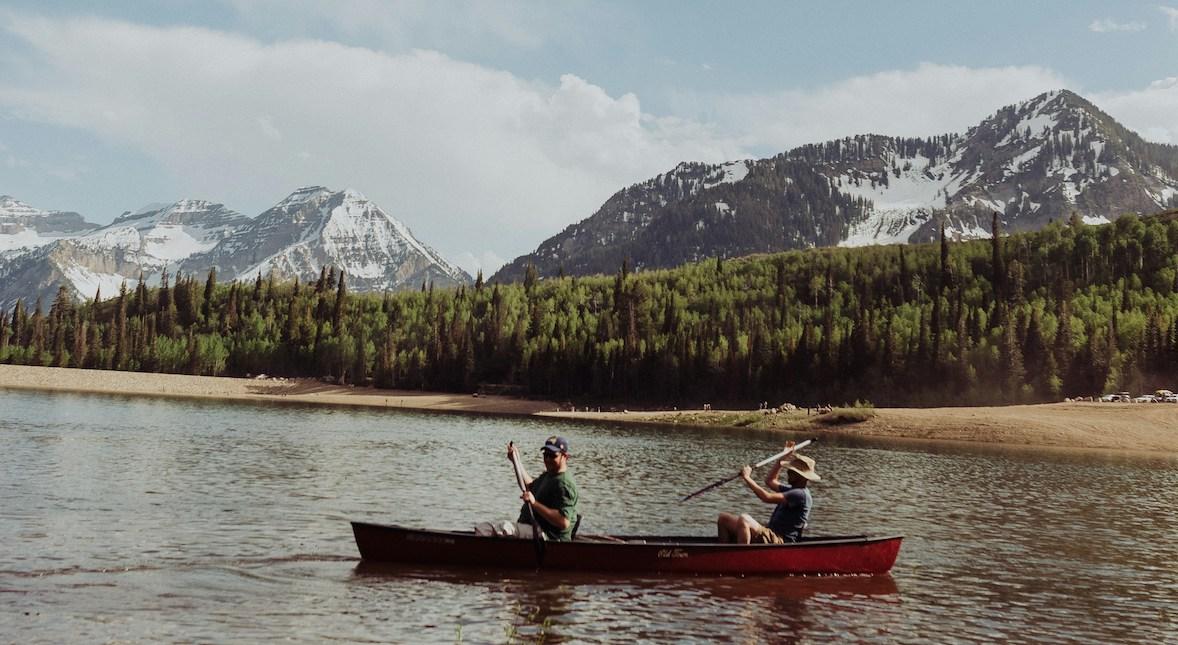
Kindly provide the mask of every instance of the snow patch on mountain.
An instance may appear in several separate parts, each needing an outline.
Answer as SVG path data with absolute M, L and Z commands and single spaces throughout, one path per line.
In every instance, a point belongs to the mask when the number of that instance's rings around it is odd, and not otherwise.
M 109 226 L 81 237 L 76 240 L 79 247 L 99 252 L 116 250 L 137 251 L 141 245 L 141 237 L 138 231 L 133 227 L 108 225 Z
M 13 227 L 13 233 L 3 233 L 4 228 L 0 226 L 0 258 L 22 251 L 46 245 L 65 236 L 43 235 L 32 229 Z
M 117 296 L 122 285 L 131 281 L 125 276 L 115 273 L 96 272 L 80 265 L 72 264 L 61 267 L 61 271 L 78 295 L 82 298 L 93 299 L 97 294 L 104 301 Z
M 121 251 L 135 258 L 149 274 L 175 264 L 195 254 L 210 250 L 236 227 L 247 221 L 244 217 L 218 204 L 200 200 L 182 200 L 164 208 L 142 209 L 133 214 L 121 217 L 105 227 L 77 239 L 78 246 L 98 252 Z
M 871 217 L 852 225 L 846 237 L 838 246 L 853 247 L 881 244 L 906 243 L 932 216 L 932 208 L 903 207 L 899 208 L 875 209 Z
M 751 162 L 742 160 L 720 164 L 708 177 L 703 183 L 703 188 L 710 188 L 727 183 L 736 183 L 744 179 L 748 174 Z
M 1048 133 L 1056 128 L 1058 124 L 1058 119 L 1055 115 L 1036 111 L 1020 120 L 995 147 L 1001 148 L 1011 144 L 1018 138 L 1029 134 L 1032 139 L 1041 139 Z
M 841 185 L 836 188 L 846 194 L 867 199 L 873 202 L 877 210 L 882 211 L 909 208 L 925 208 L 942 207 L 946 204 L 943 192 L 946 182 L 936 177 L 944 172 L 944 168 L 931 169 L 927 158 L 919 155 L 910 159 L 911 169 L 901 170 L 899 178 L 890 173 L 886 184 L 878 181 L 874 182 L 855 178 L 845 174 L 837 177 Z
M 1007 165 L 1007 174 L 1012 175 L 1019 173 L 1024 169 L 1024 166 L 1038 157 L 1043 148 L 1043 145 L 1038 145 L 1033 148 L 1012 158 Z

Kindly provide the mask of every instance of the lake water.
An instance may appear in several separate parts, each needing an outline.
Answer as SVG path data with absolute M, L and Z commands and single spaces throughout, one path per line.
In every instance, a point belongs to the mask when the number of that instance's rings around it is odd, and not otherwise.
M 348 523 L 352 519 L 462 530 L 477 520 L 512 517 L 518 509 L 517 490 L 503 448 L 510 439 L 523 445 L 530 472 L 541 470 L 538 448 L 551 433 L 569 437 L 574 457 L 570 467 L 582 491 L 583 532 L 711 534 L 717 511 L 740 509 L 766 518 L 770 509 L 736 482 L 682 504 L 682 495 L 780 449 L 781 437 L 757 432 L 656 429 L 487 417 L 0 391 L 0 641 L 7 642 L 395 642 L 835 642 L 1176 642 L 1178 633 L 1178 461 L 1172 456 L 1109 454 L 821 439 L 808 450 L 824 479 L 816 485 L 810 534 L 899 533 L 907 536 L 892 575 L 872 578 L 605 577 L 541 572 L 361 566 Z

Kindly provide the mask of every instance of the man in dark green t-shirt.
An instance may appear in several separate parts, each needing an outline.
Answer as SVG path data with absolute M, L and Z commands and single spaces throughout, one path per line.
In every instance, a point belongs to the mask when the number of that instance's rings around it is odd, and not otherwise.
M 552 436 L 547 439 L 542 449 L 545 472 L 533 479 L 524 470 L 523 477 L 527 490 L 520 495 L 524 502 L 517 522 L 526 524 L 532 521 L 527 506 L 531 506 L 532 513 L 548 540 L 571 541 L 577 514 L 578 493 L 576 485 L 567 469 L 570 454 L 568 441 L 562 437 Z M 508 459 L 515 448 L 509 445 Z M 530 537 L 530 528 L 524 537 Z

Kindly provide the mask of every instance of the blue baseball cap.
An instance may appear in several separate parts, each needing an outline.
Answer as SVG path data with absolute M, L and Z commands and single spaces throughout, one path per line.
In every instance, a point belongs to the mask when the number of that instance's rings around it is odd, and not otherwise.
M 550 436 L 545 442 L 542 448 L 542 450 L 554 453 L 569 453 L 569 443 L 565 438 L 558 436 Z

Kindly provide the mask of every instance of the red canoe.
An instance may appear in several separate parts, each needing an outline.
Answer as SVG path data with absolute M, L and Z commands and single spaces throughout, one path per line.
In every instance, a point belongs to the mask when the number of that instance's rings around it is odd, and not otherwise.
M 747 545 L 721 544 L 705 537 L 585 536 L 570 542 L 544 542 L 540 550 L 532 540 L 477 536 L 473 533 L 417 529 L 360 522 L 351 522 L 363 561 L 568 570 L 646 573 L 772 574 L 778 575 L 885 574 L 893 567 L 901 544 L 902 536 L 869 537 L 865 536 L 815 537 L 781 545 Z

